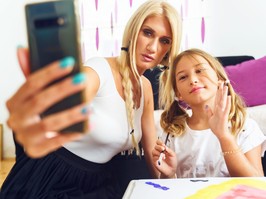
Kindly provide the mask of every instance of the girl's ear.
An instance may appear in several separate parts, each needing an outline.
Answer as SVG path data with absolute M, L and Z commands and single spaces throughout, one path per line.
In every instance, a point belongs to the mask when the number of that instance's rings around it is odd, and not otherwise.
M 175 91 L 175 93 L 176 97 L 180 100 L 182 100 L 182 97 L 178 91 Z

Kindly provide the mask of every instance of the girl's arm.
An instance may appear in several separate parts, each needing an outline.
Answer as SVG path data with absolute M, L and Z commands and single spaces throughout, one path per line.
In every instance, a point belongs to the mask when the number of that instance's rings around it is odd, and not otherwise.
M 241 151 L 235 140 L 236 139 L 232 136 L 233 137 L 224 138 L 219 140 L 223 153 L 224 158 L 229 172 L 231 177 L 246 177 L 259 176 L 263 177 L 264 176 L 261 159 L 261 145 L 259 145 L 244 154 Z
M 224 86 L 224 82 L 219 82 L 219 88 L 217 92 L 214 107 L 206 109 L 209 121 L 209 124 L 211 129 L 218 139 L 220 143 L 220 145 L 230 176 L 239 177 L 260 176 L 264 176 L 263 171 L 261 160 L 261 145 L 259 145 L 244 154 L 241 151 L 236 141 L 236 139 L 230 132 L 228 128 L 228 117 L 231 106 L 231 96 L 228 96 L 228 87 Z

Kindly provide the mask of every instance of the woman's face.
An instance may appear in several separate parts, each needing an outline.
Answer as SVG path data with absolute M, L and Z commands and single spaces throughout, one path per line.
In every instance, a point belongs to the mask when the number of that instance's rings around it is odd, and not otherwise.
M 147 18 L 144 22 L 142 26 L 138 35 L 136 47 L 136 61 L 138 69 L 139 74 L 143 74 L 146 70 L 154 67 L 160 63 L 166 54 L 170 49 L 172 42 L 172 37 L 171 28 L 169 23 L 166 17 L 160 16 L 153 16 Z
M 184 101 L 192 107 L 194 105 L 203 105 L 210 100 L 214 100 L 217 90 L 218 82 L 218 78 L 216 73 L 206 60 L 202 57 L 198 55 L 193 55 L 193 57 L 189 56 L 185 56 L 181 58 L 181 59 L 176 66 L 175 76 L 176 84 L 177 91 L 176 92 L 177 97 Z

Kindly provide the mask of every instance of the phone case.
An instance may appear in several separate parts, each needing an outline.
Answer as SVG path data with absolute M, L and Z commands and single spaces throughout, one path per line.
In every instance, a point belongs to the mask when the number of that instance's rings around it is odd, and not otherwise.
M 73 75 L 82 71 L 82 66 L 80 44 L 80 33 L 78 11 L 78 7 L 76 0 L 57 0 L 53 1 L 49 1 L 38 3 L 27 4 L 25 7 L 28 38 L 31 67 L 31 73 L 54 61 L 59 60 L 70 55 L 75 58 L 76 63 L 70 75 Z M 43 117 L 72 107 L 79 104 L 85 100 L 84 93 L 80 92 L 66 98 L 45 111 L 41 116 Z M 61 130 L 62 133 L 77 132 L 86 132 L 88 128 L 88 121 L 78 123 Z M 60 79 L 52 83 L 60 81 Z

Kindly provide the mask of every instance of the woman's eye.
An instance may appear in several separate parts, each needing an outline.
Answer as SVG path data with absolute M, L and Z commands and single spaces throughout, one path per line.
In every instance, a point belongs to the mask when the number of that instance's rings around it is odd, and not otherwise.
M 149 29 L 144 29 L 143 31 L 144 35 L 149 36 L 149 38 L 152 34 L 152 31 L 148 30 Z
M 167 44 L 171 44 L 171 40 L 170 39 L 166 39 L 164 38 L 160 40 L 162 42 L 160 43 Z

